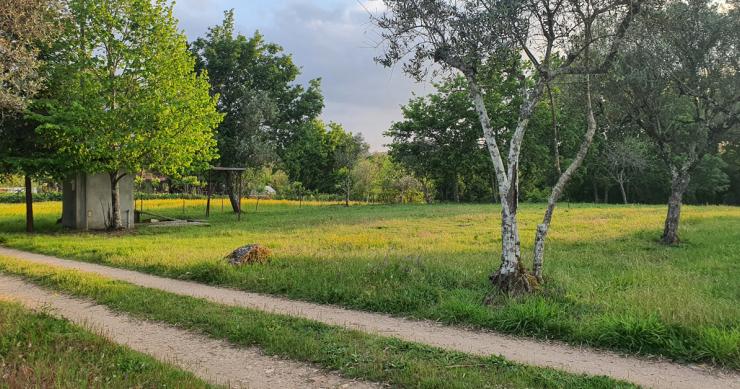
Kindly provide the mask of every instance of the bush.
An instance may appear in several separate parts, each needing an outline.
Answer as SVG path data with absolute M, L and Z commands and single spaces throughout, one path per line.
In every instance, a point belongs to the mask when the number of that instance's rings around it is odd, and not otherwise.
M 62 199 L 62 192 L 44 192 L 42 193 L 37 193 L 33 195 L 34 202 L 61 201 Z M 0 193 L 0 203 L 25 203 L 25 193 L 21 192 L 22 193 Z

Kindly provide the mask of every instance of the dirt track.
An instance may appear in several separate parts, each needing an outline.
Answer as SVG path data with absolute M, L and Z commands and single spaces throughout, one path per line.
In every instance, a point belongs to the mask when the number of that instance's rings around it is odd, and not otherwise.
M 740 389 L 740 373 L 705 369 L 701 367 L 622 356 L 613 353 L 571 346 L 559 343 L 511 337 L 489 332 L 476 331 L 440 325 L 430 322 L 409 320 L 380 314 L 349 310 L 337 307 L 310 303 L 159 277 L 133 271 L 35 254 L 0 247 L 0 254 L 30 262 L 51 265 L 94 273 L 113 279 L 126 281 L 137 285 L 200 298 L 223 304 L 257 309 L 265 311 L 310 319 L 325 323 L 467 353 L 479 355 L 500 355 L 510 360 L 531 365 L 554 368 L 574 373 L 608 376 L 638 384 L 647 387 L 673 389 L 717 388 Z
M 167 326 L 133 319 L 111 312 L 107 308 L 81 300 L 67 297 L 47 291 L 14 277 L 0 275 L 0 297 L 17 301 L 32 309 L 42 308 L 103 335 L 115 342 L 144 353 L 188 371 L 211 383 L 226 385 L 233 388 L 372 388 L 376 385 L 350 380 L 318 369 L 309 365 L 263 355 L 257 348 L 235 348 L 226 343 Z

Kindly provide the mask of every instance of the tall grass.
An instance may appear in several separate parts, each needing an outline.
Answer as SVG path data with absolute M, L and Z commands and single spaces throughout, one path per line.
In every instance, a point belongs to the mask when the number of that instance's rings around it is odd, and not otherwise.
M 42 313 L 32 313 L 13 303 L 0 301 L 0 388 L 167 388 L 204 388 L 210 386 L 190 374 L 131 350 L 114 344 L 103 338 L 64 321 Z
M 491 291 L 486 278 L 499 262 L 498 207 L 486 205 L 387 206 L 303 206 L 290 202 L 259 203 L 249 202 L 241 222 L 219 209 L 211 215 L 211 227 L 179 229 L 143 229 L 124 235 L 64 232 L 53 223 L 60 213 L 59 204 L 43 203 L 37 209 L 41 234 L 30 236 L 23 234 L 22 206 L 0 205 L 0 242 L 13 247 L 224 286 L 355 308 L 493 329 L 509 333 L 562 340 L 640 354 L 659 355 L 683 361 L 701 361 L 740 369 L 740 207 L 685 207 L 682 229 L 683 244 L 673 249 L 656 243 L 665 209 L 657 206 L 621 206 L 565 205 L 557 211 L 548 244 L 545 261 L 546 288 L 538 294 L 520 299 L 500 298 L 493 307 L 482 306 L 482 299 Z M 267 265 L 232 268 L 222 258 L 238 245 L 260 243 L 272 249 L 275 258 Z M 535 229 L 542 210 L 540 205 L 523 205 L 520 218 L 524 256 L 530 253 Z M 182 214 L 182 202 L 175 200 L 153 200 L 148 204 L 159 213 Z M 204 201 L 186 201 L 185 213 L 192 217 L 204 213 Z
M 395 339 L 372 335 L 302 319 L 216 304 L 203 300 L 135 286 L 84 273 L 46 266 L 15 263 L 10 259 L 0 257 L 0 270 L 23 276 L 41 285 L 66 293 L 89 299 L 143 319 L 163 322 L 183 328 L 204 333 L 218 339 L 225 339 L 236 345 L 260 347 L 264 353 L 312 363 L 325 369 L 337 371 L 348 377 L 386 383 L 394 387 L 437 388 L 594 388 L 631 388 L 633 385 L 608 378 L 571 374 L 551 369 L 525 366 L 507 361 L 497 356 L 481 357 L 429 347 Z

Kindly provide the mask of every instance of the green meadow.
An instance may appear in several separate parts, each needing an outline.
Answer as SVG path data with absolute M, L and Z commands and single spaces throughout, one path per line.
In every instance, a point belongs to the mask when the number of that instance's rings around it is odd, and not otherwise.
M 40 232 L 34 235 L 23 234 L 23 205 L 0 204 L 0 245 L 177 278 L 312 301 L 533 337 L 553 339 L 643 355 L 658 355 L 680 361 L 702 362 L 740 369 L 740 208 L 686 206 L 681 231 L 683 242 L 679 247 L 664 247 L 657 242 L 666 208 L 659 206 L 562 205 L 556 212 L 545 257 L 545 287 L 533 295 L 520 298 L 498 297 L 490 307 L 481 303 L 491 291 L 486 277 L 497 267 L 499 252 L 499 208 L 494 205 L 357 205 L 347 208 L 338 205 L 302 204 L 281 201 L 245 202 L 246 213 L 239 222 L 232 214 L 222 213 L 218 199 L 208 227 L 166 228 L 145 227 L 129 233 L 83 233 L 63 231 L 56 223 L 61 213 L 60 203 L 36 203 L 37 228 Z M 269 264 L 233 268 L 222 258 L 236 247 L 258 242 L 274 252 Z M 204 203 L 200 200 L 151 200 L 143 202 L 146 211 L 175 216 L 204 217 Z M 520 216 L 523 255 L 530 257 L 535 229 L 543 211 L 543 205 L 523 204 Z

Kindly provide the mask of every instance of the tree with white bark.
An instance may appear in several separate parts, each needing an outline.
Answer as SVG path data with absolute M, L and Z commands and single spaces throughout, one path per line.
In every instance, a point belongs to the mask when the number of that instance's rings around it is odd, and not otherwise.
M 671 175 L 671 188 L 661 242 L 672 245 L 680 242 L 678 233 L 683 197 L 689 187 L 691 175 L 708 154 L 714 154 L 730 132 L 737 129 L 740 122 L 740 54 L 737 49 L 740 38 L 740 13 L 735 5 L 728 11 L 721 11 L 717 5 L 705 0 L 671 1 L 665 7 L 640 15 L 632 34 L 628 35 L 626 47 L 618 61 L 611 82 L 619 86 L 623 93 L 610 94 L 609 99 L 614 106 L 621 108 L 628 118 L 654 141 L 659 156 L 668 167 Z
M 383 0 L 388 11 L 375 19 L 386 47 L 378 62 L 389 67 L 403 61 L 406 73 L 421 79 L 430 71 L 452 71 L 463 75 L 468 83 L 468 89 L 482 127 L 488 151 L 493 162 L 502 205 L 501 218 L 502 250 L 500 267 L 489 277 L 495 288 L 507 294 L 531 293 L 541 281 L 545 241 L 556 204 L 566 186 L 585 158 L 597 128 L 591 100 L 591 75 L 604 72 L 610 66 L 633 19 L 640 11 L 643 0 L 528 0 L 514 1 L 482 0 L 455 1 L 451 0 Z M 587 128 L 580 148 L 551 191 L 543 221 L 537 228 L 532 272 L 527 271 L 521 260 L 519 230 L 517 222 L 519 163 L 523 139 L 529 122 L 548 85 L 559 78 L 569 76 L 584 82 L 586 101 L 584 109 L 587 120 Z M 479 68 L 488 61 L 507 60 L 513 52 L 521 52 L 531 66 L 533 82 L 527 82 L 528 77 L 520 76 L 520 104 L 517 124 L 511 133 L 507 155 L 502 154 L 500 141 L 507 129 L 494 128 L 485 104 L 486 89 L 479 76 Z M 561 55 L 563 60 L 554 60 Z

